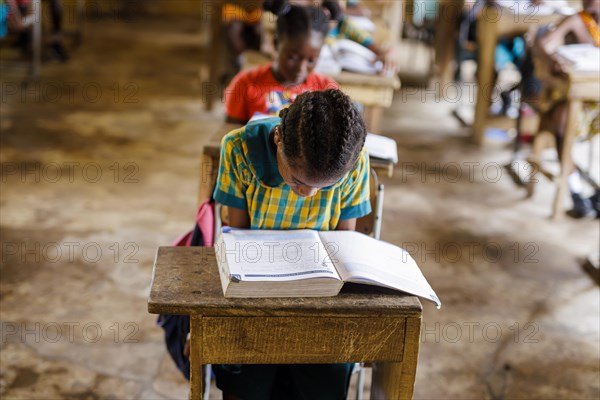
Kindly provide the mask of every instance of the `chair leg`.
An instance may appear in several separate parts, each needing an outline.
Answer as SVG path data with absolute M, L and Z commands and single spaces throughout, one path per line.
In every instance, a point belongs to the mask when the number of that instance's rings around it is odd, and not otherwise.
M 562 212 L 564 209 L 564 198 L 568 190 L 567 183 L 568 176 L 571 173 L 572 159 L 571 155 L 572 147 L 576 134 L 578 118 L 582 110 L 582 101 L 570 101 L 568 107 L 567 125 L 564 139 L 561 151 L 560 172 L 557 182 L 557 189 L 554 202 L 552 214 L 552 219 L 555 220 L 562 216 Z
M 539 131 L 536 135 L 533 142 L 531 153 L 527 160 L 532 169 L 530 174 L 525 183 L 526 184 L 527 198 L 529 198 L 533 196 L 535 185 L 538 181 L 539 174 L 542 174 L 551 180 L 555 180 L 552 174 L 544 170 L 541 164 L 541 156 L 544 149 L 556 147 L 556 142 L 553 134 L 548 131 Z

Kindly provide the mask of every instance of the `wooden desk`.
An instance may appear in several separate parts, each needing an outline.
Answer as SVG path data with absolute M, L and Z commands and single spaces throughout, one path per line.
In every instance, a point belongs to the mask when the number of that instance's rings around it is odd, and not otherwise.
M 579 122 L 583 102 L 600 102 L 600 76 L 598 72 L 579 72 L 568 69 L 566 74 L 561 76 L 554 75 L 550 73 L 551 69 L 549 65 L 544 68 L 539 68 L 536 64 L 536 73 L 547 89 L 557 91 L 562 94 L 567 102 L 568 110 L 566 129 L 561 155 L 560 172 L 557 178 L 557 189 L 553 206 L 552 217 L 556 219 L 561 216 L 564 209 L 564 198 L 567 192 L 567 180 L 572 162 L 572 148 L 577 132 L 577 126 Z
M 476 143 L 482 144 L 484 140 L 484 134 L 487 123 L 494 82 L 494 54 L 496 46 L 500 38 L 520 35 L 526 33 L 530 28 L 559 20 L 562 16 L 558 14 L 546 15 L 537 15 L 532 7 L 531 11 L 515 13 L 511 9 L 495 6 L 485 6 L 478 21 L 477 35 L 478 49 L 478 86 L 473 129 L 473 138 Z
M 328 75 L 339 84 L 342 91 L 349 95 L 352 100 L 365 106 L 364 117 L 367 128 L 370 132 L 378 133 L 381 132 L 381 120 L 384 108 L 390 107 L 393 99 L 394 91 L 400 89 L 401 84 L 397 75 L 389 77 L 377 75 L 367 75 L 343 71 L 340 74 Z
M 439 6 L 439 10 L 436 22 L 435 41 L 435 57 L 436 73 L 439 79 L 439 94 L 445 93 L 446 85 L 450 84 L 454 79 L 454 73 L 456 54 L 456 48 L 459 32 L 459 23 L 462 13 L 464 0 L 440 0 Z
M 335 297 L 317 298 L 227 299 L 223 297 L 213 247 L 159 247 L 155 261 L 147 311 L 154 313 L 191 315 L 191 399 L 200 399 L 202 392 L 202 364 L 319 363 L 374 362 L 371 398 L 388 399 L 412 398 L 418 357 L 422 306 L 416 297 L 372 289 L 365 286 L 354 286 Z

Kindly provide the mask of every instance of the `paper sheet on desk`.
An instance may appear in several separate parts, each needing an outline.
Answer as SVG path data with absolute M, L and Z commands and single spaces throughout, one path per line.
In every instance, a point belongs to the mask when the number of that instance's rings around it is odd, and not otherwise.
M 397 144 L 395 140 L 384 136 L 368 133 L 365 142 L 365 146 L 367 149 L 369 156 L 386 160 L 391 160 L 395 165 L 398 161 Z
M 554 14 L 569 15 L 575 12 L 565 0 L 555 0 L 543 1 L 541 4 L 537 5 L 528 0 L 497 0 L 495 3 L 504 8 L 510 9 L 515 14 L 525 17 L 542 16 L 546 16 Z
M 376 54 L 369 49 L 359 44 L 348 39 L 340 39 L 331 44 L 323 47 L 314 72 L 325 74 L 335 74 L 344 70 L 362 74 L 375 75 L 382 71 L 383 65 L 380 61 L 376 61 Z
M 571 45 L 565 45 L 558 48 L 556 54 L 570 62 L 574 71 L 583 72 L 600 72 L 600 48 L 590 44 L 575 44 Z

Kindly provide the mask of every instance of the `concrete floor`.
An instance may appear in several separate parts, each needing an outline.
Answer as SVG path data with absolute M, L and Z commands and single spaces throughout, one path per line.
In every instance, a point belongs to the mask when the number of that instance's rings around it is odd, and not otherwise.
M 187 398 L 187 386 L 167 357 L 155 316 L 147 314 L 146 303 L 155 249 L 191 227 L 197 193 L 200 149 L 224 116 L 221 105 L 212 113 L 204 112 L 199 67 L 204 60 L 202 33 L 196 20 L 176 19 L 89 22 L 84 45 L 73 52 L 70 64 L 44 64 L 41 84 L 26 92 L 18 86 L 22 72 L 8 68 L 2 72 L 0 229 L 2 250 L 0 289 L 1 311 L 0 395 L 4 398 L 148 399 Z M 386 185 L 382 237 L 411 251 L 444 304 L 440 311 L 424 303 L 423 332 L 414 398 L 496 399 L 515 398 L 599 399 L 600 395 L 600 300 L 598 287 L 581 270 L 580 259 L 599 246 L 599 222 L 566 219 L 555 223 L 548 219 L 553 187 L 542 179 L 535 197 L 527 200 L 502 167 L 511 157 L 505 144 L 493 144 L 480 149 L 469 143 L 468 132 L 450 116 L 455 104 L 441 101 L 431 92 L 409 90 L 398 93 L 393 108 L 386 113 L 383 133 L 398 140 L 400 163 Z

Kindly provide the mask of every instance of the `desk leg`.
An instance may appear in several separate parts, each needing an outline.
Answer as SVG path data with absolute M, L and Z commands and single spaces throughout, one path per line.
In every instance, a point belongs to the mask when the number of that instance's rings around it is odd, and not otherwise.
M 438 18 L 436 22 L 435 50 L 436 66 L 440 84 L 438 89 L 441 96 L 445 91 L 446 86 L 453 81 L 457 35 L 458 31 L 458 20 L 460 12 L 462 9 L 462 1 L 442 0 L 439 4 Z
M 420 318 L 407 318 L 403 360 L 399 363 L 374 363 L 373 367 L 371 397 L 372 400 L 389 399 L 412 399 L 413 395 L 419 349 L 421 320 Z
M 377 106 L 364 106 L 364 121 L 366 125 L 368 131 L 374 133 L 381 134 L 381 122 L 383 115 L 383 107 Z
M 200 353 L 202 336 L 200 317 L 192 315 L 190 318 L 190 335 L 191 339 L 190 358 L 190 400 L 202 400 L 203 396 L 203 383 L 201 357 Z
M 42 13 L 41 6 L 42 8 L 41 0 L 34 0 L 33 3 L 34 23 L 33 24 L 33 49 L 32 72 L 32 77 L 34 81 L 40 80 L 41 60 L 42 34 Z
M 215 10 L 211 15 L 211 39 L 210 43 L 209 80 L 208 85 L 205 85 L 206 89 L 205 100 L 206 102 L 205 107 L 206 111 L 212 111 L 215 99 L 218 95 L 217 91 L 219 87 L 219 80 L 220 64 L 222 61 L 221 52 L 222 54 L 222 48 L 220 41 L 224 40 L 221 36 L 222 12 L 223 2 L 219 1 Z
M 567 183 L 568 176 L 572 172 L 571 168 L 572 164 L 572 148 L 577 132 L 577 128 L 582 110 L 582 101 L 570 101 L 568 107 L 568 112 L 565 136 L 563 142 L 561 153 L 560 174 L 557 183 L 557 190 L 555 196 L 553 207 L 552 219 L 556 220 L 562 215 L 564 199 L 566 193 L 568 188 Z
M 497 23 L 491 22 L 487 17 L 483 17 L 478 20 L 478 28 L 477 35 L 479 48 L 478 65 L 478 84 L 477 97 L 473 127 L 473 138 L 476 144 L 483 144 L 485 127 L 491 101 L 491 96 L 493 92 L 494 60 L 494 54 L 497 41 Z M 489 13 L 490 17 L 494 11 L 490 9 Z

